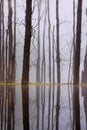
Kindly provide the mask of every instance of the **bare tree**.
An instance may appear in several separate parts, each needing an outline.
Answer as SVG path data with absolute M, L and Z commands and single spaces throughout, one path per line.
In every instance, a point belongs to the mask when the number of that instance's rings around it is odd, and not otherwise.
M 16 61 L 16 0 L 14 0 L 14 64 L 15 64 Z M 16 68 L 16 66 L 15 65 L 14 66 L 14 72 Z M 14 73 L 14 81 L 15 79 L 15 71 Z
M 82 0 L 78 0 L 78 4 L 77 15 L 77 21 L 76 36 L 76 42 L 75 53 L 74 57 L 75 55 L 74 60 L 74 82 L 73 80 L 74 84 L 74 91 L 73 95 L 74 93 L 73 98 L 73 102 L 74 104 L 73 103 L 74 107 L 73 105 L 74 113 L 74 120 L 75 130 L 80 130 L 80 112 L 79 97 L 79 84 L 78 86 L 79 82 L 79 75 L 80 61 L 80 56 L 81 42 L 81 30 L 82 16 Z M 76 84 L 78 85 L 75 85 Z
M 46 81 L 46 65 L 45 52 L 45 38 L 46 24 L 46 18 L 47 12 L 46 1 L 45 4 L 45 12 L 46 10 L 45 15 L 44 21 L 43 34 L 43 75 L 44 75 L 43 77 L 44 85 Z M 43 95 L 42 108 L 42 130 L 44 130 L 44 123 L 45 109 L 45 85 L 43 87 Z
M 56 0 L 56 37 L 57 51 L 57 83 L 60 84 L 60 57 L 59 44 L 59 0 Z M 59 116 L 60 102 L 60 86 L 57 86 L 57 96 L 56 101 L 57 99 L 56 104 L 56 130 L 60 129 L 59 128 Z
M 24 50 L 23 61 L 23 65 L 22 80 L 22 100 L 23 116 L 23 128 L 24 130 L 28 130 L 30 129 L 29 118 L 29 91 L 27 83 L 29 82 L 29 71 L 30 55 L 30 51 L 31 39 L 32 29 L 31 25 L 32 9 L 32 0 L 26 0 L 26 16 L 25 23 L 26 21 L 25 30 L 25 35 Z
M 1 34 L 2 31 L 1 29 L 2 25 L 1 27 L 2 23 L 2 2 L 0 0 L 0 81 L 2 81 L 2 32 Z M 2 112 L 2 106 L 3 108 L 2 99 L 2 86 L 0 86 L 0 118 L 1 124 L 1 128 L 2 130 L 3 122 L 2 115 L 3 117 Z
M 1 80 L 1 0 L 0 2 L 0 82 Z M 0 120 L 1 118 L 1 86 L 0 88 Z
M 12 54 L 13 40 L 12 27 L 12 0 L 8 0 L 8 28 L 9 42 L 9 46 L 8 59 L 8 81 L 11 82 L 12 80 Z M 10 130 L 11 130 L 11 124 L 12 126 L 11 121 L 11 117 L 12 103 L 12 93 L 11 86 L 9 86 L 8 89 L 8 122 L 7 129 Z
M 1 0 L 0 3 L 0 81 L 1 79 L 1 10 L 2 12 L 1 7 Z
M 48 37 L 49 51 L 49 84 L 51 83 L 51 39 L 50 35 L 51 29 L 50 16 L 50 4 L 49 0 L 48 1 Z M 48 130 L 50 130 L 50 115 L 51 109 L 50 111 L 51 107 L 51 86 L 49 85 L 48 96 Z
M 7 44 L 8 38 L 8 28 L 6 31 L 6 49 L 5 56 L 6 58 L 5 65 L 6 63 L 5 68 L 6 77 L 5 78 L 7 83 L 8 79 L 8 73 L 7 75 L 8 71 L 8 48 L 7 50 L 8 46 Z M 6 83 L 5 92 L 5 106 L 4 104 L 5 110 L 5 115 L 4 119 L 5 117 L 4 124 L 4 130 L 6 130 L 7 126 L 7 100 L 8 94 L 7 96 L 8 90 L 7 85 Z
M 53 28 L 53 38 L 52 45 L 53 43 L 52 48 L 53 60 L 52 59 L 53 63 L 53 85 L 52 98 L 52 130 L 53 130 L 54 126 L 54 102 L 55 90 L 55 84 L 54 86 L 55 80 L 55 61 L 54 57 L 55 59 L 54 54 L 54 25 Z
M 73 77 L 74 75 L 74 64 L 75 52 L 75 0 L 73 0 Z M 73 130 L 74 128 L 74 116 L 73 118 Z M 73 96 L 72 94 L 72 98 L 73 100 Z
M 0 67 L 1 65 L 1 72 L 2 70 L 1 74 L 2 76 L 1 77 L 1 81 L 4 81 L 4 76 L 5 72 L 4 67 L 4 59 L 5 61 L 4 54 L 4 0 L 2 0 L 1 3 L 1 59 L 2 59 L 1 63 Z M 3 121 L 4 117 L 4 86 L 2 86 L 1 90 L 2 88 L 2 93 L 1 91 L 2 95 L 1 93 L 2 97 L 2 102 L 1 107 L 2 105 L 1 112 L 1 121 L 2 121 L 1 125 L 1 129 L 3 129 L 4 123 L 4 119 Z
M 37 68 L 36 73 L 36 82 L 40 82 L 40 18 L 41 4 L 41 0 L 37 1 L 38 15 L 38 52 L 37 63 L 37 67 L 36 70 Z M 39 130 L 39 124 L 40 110 L 40 87 L 38 86 L 36 86 L 36 98 L 37 112 L 37 130 Z
M 14 0 L 14 31 L 13 44 L 13 51 L 12 54 L 13 52 L 12 57 L 12 81 L 15 82 L 16 70 L 16 0 Z M 11 112 L 12 120 L 12 129 L 14 130 L 15 128 L 15 86 L 11 88 L 12 90 L 11 94 L 12 98 L 12 114 Z

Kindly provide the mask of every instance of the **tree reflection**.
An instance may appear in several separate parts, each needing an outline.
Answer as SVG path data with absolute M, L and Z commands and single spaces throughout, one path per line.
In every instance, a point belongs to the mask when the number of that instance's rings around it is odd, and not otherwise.
M 82 95 L 84 99 L 83 101 L 84 105 L 84 109 L 86 117 L 86 130 L 87 130 L 87 86 L 82 86 Z M 87 45 L 86 47 L 86 51 L 84 61 L 84 70 L 82 72 L 82 84 L 87 84 Z

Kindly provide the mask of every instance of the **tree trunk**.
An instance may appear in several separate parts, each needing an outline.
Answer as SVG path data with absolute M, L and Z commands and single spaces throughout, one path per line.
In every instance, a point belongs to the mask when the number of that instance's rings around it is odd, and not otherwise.
M 7 92 L 8 94 L 7 84 L 5 87 L 5 107 L 4 105 L 5 109 L 5 115 L 4 126 L 4 130 L 6 130 L 7 126 L 7 95 L 8 97 Z M 8 48 L 7 44 L 8 34 L 8 30 L 6 30 L 6 50 L 5 55 L 6 59 L 4 60 L 6 60 L 5 65 L 5 69 L 6 77 L 5 78 L 7 83 L 8 77 L 7 72 L 8 68 L 8 64 L 7 66 L 8 62 L 7 64 L 8 58 L 7 51 L 8 51 L 7 47 Z
M 2 0 L 1 3 L 1 28 L 2 26 L 1 35 L 1 44 L 2 42 L 1 49 L 1 57 L 2 61 L 0 67 L 1 65 L 1 73 L 2 77 L 1 75 L 1 81 L 4 81 L 4 71 L 5 73 L 4 68 L 4 59 L 5 61 L 4 56 L 4 0 Z M 4 86 L 1 87 L 2 91 L 2 95 L 1 93 L 2 97 L 2 102 L 1 107 L 2 105 L 1 114 L 1 119 L 2 123 L 1 124 L 1 129 L 3 129 L 4 123 Z
M 82 0 L 78 0 L 78 4 L 77 17 L 77 21 L 76 36 L 76 45 L 75 50 L 74 65 L 74 98 L 73 96 L 74 100 L 73 98 L 74 104 L 73 108 L 74 110 L 74 120 L 75 130 L 80 130 L 80 111 L 79 96 L 79 85 L 75 86 L 75 84 L 79 84 L 79 75 L 80 61 L 80 55 L 81 41 L 81 30 L 82 16 Z
M 59 45 L 59 0 L 56 0 L 56 37 L 57 51 L 57 83 L 60 84 L 60 58 Z M 56 104 L 56 130 L 60 129 L 59 128 L 59 116 L 60 102 L 60 86 L 57 86 L 57 96 L 56 101 L 57 99 Z
M 50 31 L 51 27 L 50 18 L 50 5 L 49 0 L 48 1 L 48 37 L 49 51 L 49 84 L 51 83 L 51 39 L 50 35 L 51 31 L 50 33 L 51 29 Z M 48 90 L 49 88 L 48 93 L 48 130 L 50 130 L 50 117 L 51 109 L 50 111 L 51 107 L 51 86 L 49 85 L 49 86 Z
M 52 48 L 53 60 L 52 59 L 53 63 L 53 85 L 52 98 L 52 130 L 53 130 L 54 126 L 54 102 L 55 90 L 55 84 L 54 86 L 55 80 L 55 65 L 54 52 L 54 25 L 53 28 L 53 39 L 52 43 L 53 41 L 52 45 L 53 43 Z
M 39 0 L 37 3 L 38 8 L 37 6 L 38 10 L 38 51 L 37 64 L 37 70 L 36 74 L 37 78 L 36 76 L 36 82 L 40 82 L 40 16 L 41 4 L 41 0 Z M 40 86 L 36 86 L 36 97 L 37 111 L 37 130 L 39 130 L 39 126 L 40 112 Z
M 1 35 L 1 16 L 2 12 L 1 7 L 1 0 L 0 3 L 0 82 L 2 79 L 2 72 L 1 74 L 2 68 L 1 70 L 2 66 L 2 56 L 1 58 L 2 53 L 2 49 L 1 38 L 2 38 Z M 0 86 L 0 121 L 1 123 L 0 126 L 2 130 L 2 86 Z
M 24 130 L 28 130 L 30 129 L 29 118 L 29 91 L 27 83 L 29 82 L 29 69 L 30 57 L 30 53 L 31 37 L 32 29 L 31 25 L 32 9 L 32 0 L 26 0 L 26 18 L 25 23 L 26 21 L 25 32 L 25 37 L 24 50 L 23 61 L 23 65 L 22 80 L 22 101 L 23 117 L 23 128 Z
M 74 58 L 75 58 L 75 0 L 73 0 L 73 77 L 74 77 Z M 73 130 L 74 130 L 74 117 L 73 117 Z M 73 99 L 73 94 L 72 94 L 72 99 Z M 73 116 L 74 116 L 74 115 Z
M 1 80 L 1 1 L 0 3 L 0 82 Z M 1 120 L 1 86 L 0 88 L 0 122 Z
M 13 40 L 12 27 L 12 0 L 8 0 L 8 27 L 9 41 L 9 50 L 8 55 L 9 53 L 8 58 L 9 58 L 8 61 L 9 62 L 8 65 L 8 81 L 11 82 L 12 78 L 11 79 L 12 75 L 12 68 L 11 64 L 12 60 L 12 52 Z M 12 91 L 11 86 L 9 86 L 8 89 L 8 122 L 7 129 L 10 130 L 11 130 L 12 125 L 11 120 L 11 112 L 12 108 L 11 110 L 12 106 L 12 93 L 11 95 Z
M 46 10 L 44 21 L 43 35 L 43 73 L 44 75 L 43 77 L 44 85 L 46 81 L 46 65 L 45 61 L 46 63 L 45 58 L 45 38 L 46 24 L 46 17 L 47 13 L 46 4 L 45 2 L 45 12 Z M 45 109 L 45 85 L 43 87 L 43 97 L 42 110 L 42 130 L 44 130 L 45 126 L 44 128 L 44 123 Z

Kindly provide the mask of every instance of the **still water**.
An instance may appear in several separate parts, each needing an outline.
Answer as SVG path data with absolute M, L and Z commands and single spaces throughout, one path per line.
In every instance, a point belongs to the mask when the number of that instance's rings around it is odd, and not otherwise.
M 42 126 L 43 120 L 42 116 L 44 116 L 44 129 L 46 130 L 48 128 L 48 124 L 49 106 L 49 87 L 46 86 L 45 89 L 45 94 L 44 111 L 44 115 L 43 112 L 43 103 L 44 97 L 43 90 L 40 86 L 39 89 L 40 93 L 39 102 L 39 113 L 37 113 L 37 107 L 36 88 L 35 86 L 31 87 L 33 86 L 29 87 L 29 109 L 30 107 L 29 116 L 30 126 L 31 130 L 36 130 L 37 124 L 37 114 L 39 114 L 39 129 L 42 130 Z M 73 104 L 72 93 L 72 87 L 69 88 L 69 92 L 67 86 L 63 86 L 61 87 L 60 96 L 60 101 L 59 118 L 59 130 L 72 130 L 73 120 L 73 109 L 72 102 Z M 22 116 L 22 105 L 21 90 L 20 86 L 17 86 L 16 88 L 16 92 L 15 109 L 15 130 L 21 130 L 23 129 Z M 56 130 L 56 97 L 57 87 L 54 88 L 54 105 L 53 102 L 53 88 L 51 85 L 50 107 L 50 129 Z M 87 109 L 87 108 L 84 108 L 84 96 L 82 96 L 82 89 L 80 88 L 80 120 L 81 128 L 82 130 L 86 130 L 86 115 L 87 113 L 83 110 Z M 70 94 L 70 98 L 69 96 Z

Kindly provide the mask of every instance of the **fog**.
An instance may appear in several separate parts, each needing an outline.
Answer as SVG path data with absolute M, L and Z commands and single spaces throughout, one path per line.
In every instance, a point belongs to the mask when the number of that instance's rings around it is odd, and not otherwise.
M 68 83 L 68 78 L 70 78 L 71 82 L 73 78 L 72 76 L 72 72 L 73 70 L 71 65 L 70 76 L 70 77 L 69 76 L 70 53 L 73 42 L 73 0 L 59 0 L 59 21 L 60 51 L 61 81 L 61 83 Z M 21 81 L 22 76 L 23 56 L 24 43 L 25 33 L 25 19 L 26 1 L 24 0 L 17 0 L 17 7 L 16 5 L 17 13 L 17 19 L 16 24 L 17 28 L 16 41 L 16 81 L 14 82 L 20 83 Z M 73 109 L 72 102 L 73 104 L 72 93 L 73 89 L 72 85 L 71 85 L 68 91 L 68 85 L 66 85 L 60 87 L 61 91 L 60 92 L 60 101 L 59 122 L 59 130 L 71 130 L 72 128 L 73 117 L 72 112 L 73 114 Z M 38 29 L 37 31 L 38 23 L 37 0 L 33 0 L 32 9 L 34 6 L 34 9 L 32 15 L 32 31 L 31 46 L 30 63 L 29 78 L 29 82 L 34 83 L 36 83 L 36 74 L 37 54 L 38 50 L 37 48 L 38 42 L 37 44 Z M 87 18 L 86 14 L 87 2 L 86 0 L 83 1 L 82 19 L 82 23 L 81 42 L 81 50 L 80 77 L 79 75 L 81 83 L 81 77 L 82 71 L 84 68 L 84 58 L 86 50 L 87 40 Z M 23 130 L 22 103 L 21 85 L 15 87 L 15 130 Z M 36 128 L 36 121 L 37 113 L 36 106 L 37 108 L 36 101 L 36 86 L 29 86 L 29 102 L 30 112 L 29 110 L 30 118 L 30 126 L 31 130 L 35 130 Z M 55 61 L 54 59 L 55 67 L 55 83 L 57 83 L 57 75 L 56 68 L 57 70 L 56 59 L 56 0 L 50 0 L 50 13 L 51 33 L 51 45 L 52 43 L 53 26 L 55 26 L 54 34 L 55 44 L 54 49 L 55 47 Z M 43 32 L 45 13 L 45 1 L 42 0 L 41 7 L 40 31 L 40 68 L 42 67 L 43 55 Z M 48 39 L 48 18 L 46 18 L 46 32 L 45 41 L 46 71 L 46 83 L 49 83 L 49 55 L 48 48 L 49 50 Z M 82 130 L 86 130 L 86 122 L 84 108 L 84 100 L 82 96 L 82 91 L 80 85 L 80 110 L 81 128 Z M 44 123 L 45 125 L 44 129 L 48 129 L 48 123 L 47 125 L 48 119 L 48 103 L 49 105 L 48 96 L 49 88 L 50 87 L 46 86 L 45 93 L 46 91 L 45 98 L 45 106 Z M 56 104 L 57 86 L 55 86 L 54 97 L 54 102 L 53 123 L 54 127 L 53 129 L 56 129 L 55 123 L 56 121 Z M 40 130 L 42 129 L 42 115 L 43 111 L 42 110 L 42 104 L 43 98 L 41 94 L 41 85 L 40 88 L 40 101 L 39 99 L 40 105 L 40 127 L 39 125 Z M 5 1 L 5 5 L 4 9 L 5 15 L 5 33 L 7 28 L 8 22 L 8 4 L 6 0 Z M 51 106 L 50 111 L 51 109 L 50 129 L 52 129 L 52 98 L 53 86 L 51 88 Z M 76 0 L 75 4 L 75 14 L 77 17 L 77 0 Z M 73 61 L 73 55 L 72 53 L 71 60 L 71 64 Z M 52 75 L 51 79 L 53 82 L 53 69 L 52 71 Z M 53 67 L 53 63 L 51 63 L 51 67 Z M 77 19 L 75 19 L 75 24 L 77 21 Z M 51 59 L 53 58 L 51 53 Z M 69 97 L 70 99 L 70 105 L 69 102 Z M 52 45 L 51 47 L 51 52 L 52 50 Z M 12 2 L 12 6 L 13 8 L 13 4 Z M 41 71 L 40 74 L 41 76 Z M 70 98 L 69 96 L 70 93 Z

